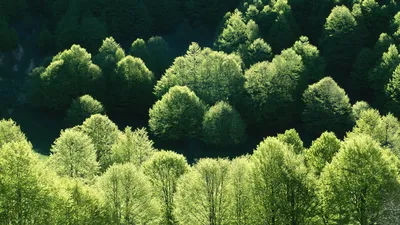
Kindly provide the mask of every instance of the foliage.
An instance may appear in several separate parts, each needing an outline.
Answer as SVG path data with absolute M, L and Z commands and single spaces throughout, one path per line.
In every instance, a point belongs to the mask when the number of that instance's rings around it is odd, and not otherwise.
M 104 76 L 108 78 L 112 77 L 113 71 L 116 67 L 118 62 L 124 58 L 125 56 L 125 52 L 120 46 L 114 39 L 113 37 L 109 37 L 105 39 L 104 39 L 101 46 L 98 51 L 97 55 L 93 59 L 96 64 L 102 69 Z
M 398 169 L 393 162 L 393 157 L 390 152 L 380 147 L 370 136 L 361 135 L 346 139 L 341 148 L 332 161 L 321 174 L 321 196 L 328 221 L 335 223 L 349 223 L 368 224 L 378 219 L 386 195 L 390 195 L 398 191 Z M 353 202 L 348 200 L 353 198 Z
M 102 176 L 99 180 L 98 185 L 101 190 L 104 197 L 107 210 L 107 215 L 109 218 L 110 223 L 115 224 L 159 224 L 158 222 L 160 218 L 159 207 L 156 201 L 152 198 L 150 182 L 148 180 L 144 175 L 142 171 L 133 165 L 128 163 L 129 164 L 119 164 L 111 166 Z
M 18 38 L 17 34 L 15 30 L 15 29 L 9 27 L 8 22 L 4 18 L 0 17 L 0 33 L 2 34 L 0 38 L 0 51 L 9 51 L 15 48 L 17 44 Z
M 282 134 L 278 134 L 277 137 L 280 141 L 292 147 L 293 151 L 297 154 L 302 154 L 304 150 L 304 147 L 303 142 L 295 129 L 291 129 L 286 131 Z
M 67 123 L 72 126 L 80 124 L 86 119 L 95 114 L 104 114 L 105 112 L 103 106 L 100 102 L 93 98 L 89 95 L 85 95 L 73 100 L 73 101 L 68 109 L 66 117 Z
M 149 123 L 150 131 L 156 135 L 164 138 L 177 140 L 197 136 L 201 130 L 201 125 L 206 108 L 205 104 L 199 99 L 195 93 L 185 86 L 174 86 L 166 94 L 162 96 L 161 100 L 158 100 L 149 111 Z
M 360 118 L 362 112 L 367 110 L 371 108 L 369 104 L 367 102 L 363 101 L 359 101 L 354 104 L 353 103 L 352 110 L 352 117 L 355 122 Z
M 18 142 L 25 141 L 27 140 L 24 133 L 20 130 L 20 128 L 13 120 L 9 119 L 7 120 L 4 119 L 0 120 L 0 148 L 4 145 L 10 142 Z
M 243 93 L 243 87 L 244 79 L 241 67 L 241 61 L 236 55 L 228 55 L 222 52 L 213 51 L 209 48 L 201 49 L 198 44 L 192 42 L 185 56 L 177 57 L 172 65 L 157 83 L 154 89 L 155 94 L 159 98 L 167 92 L 172 87 L 176 85 L 186 86 L 192 90 L 206 103 L 212 105 L 219 101 L 227 101 L 233 105 L 239 101 L 241 96 Z
M 103 81 L 102 72 L 99 67 L 92 63 L 91 59 L 91 55 L 78 45 L 73 45 L 71 48 L 60 53 L 53 57 L 52 61 L 49 66 L 36 77 L 38 80 L 34 88 L 32 95 L 36 94 L 40 96 L 36 103 L 37 104 L 50 109 L 61 111 L 66 110 L 72 101 L 74 99 L 85 94 L 89 94 L 96 98 L 98 98 L 103 90 Z
M 351 105 L 348 97 L 343 89 L 338 86 L 332 78 L 327 77 L 314 84 L 309 86 L 303 95 L 303 99 L 305 106 L 303 113 L 303 121 L 309 135 L 313 137 L 327 130 L 333 132 L 340 137 L 340 136 L 344 135 L 344 132 L 351 127 Z
M 145 174 L 149 177 L 153 187 L 154 187 L 156 196 L 160 199 L 163 212 L 163 224 L 176 224 L 176 220 L 173 214 L 174 206 L 174 195 L 176 191 L 176 187 L 178 183 L 179 178 L 183 175 L 189 170 L 189 166 L 184 156 L 171 151 L 161 151 L 155 153 L 143 166 Z
M 89 179 L 96 175 L 98 170 L 99 165 L 96 160 L 96 151 L 89 136 L 83 133 L 76 130 L 70 129 L 61 132 L 60 137 L 56 139 L 51 149 L 52 154 L 51 155 L 49 161 L 52 167 L 56 170 L 59 175 L 72 177 L 73 178 L 80 178 Z
M 195 166 L 194 168 L 184 175 L 183 175 L 178 184 L 175 196 L 175 202 L 176 206 L 174 212 L 179 224 L 191 224 L 195 225 L 208 224 L 228 224 L 229 218 L 228 210 L 230 206 L 230 199 L 227 193 L 229 192 L 228 179 L 229 161 L 225 159 L 201 159 Z
M 138 167 L 139 167 L 154 154 L 153 140 L 152 142 L 149 138 L 146 129 L 143 128 L 132 131 L 131 127 L 126 127 L 123 133 L 120 134 L 115 142 L 111 147 L 112 157 L 112 163 L 122 164 L 127 163 L 131 163 Z
M 203 135 L 206 142 L 212 144 L 220 145 L 224 145 L 237 144 L 241 142 L 245 139 L 245 124 L 241 118 L 239 113 L 226 102 L 219 102 L 213 106 L 205 113 L 203 121 Z
M 127 56 L 117 63 L 117 65 L 114 76 L 110 77 L 110 91 L 113 99 L 110 104 L 113 111 L 136 111 L 134 112 L 140 114 L 148 109 L 152 101 L 152 90 L 154 79 L 153 73 L 149 70 L 141 59 L 130 56 Z
M 116 141 L 120 131 L 119 131 L 117 126 L 106 116 L 97 114 L 90 117 L 84 121 L 81 127 L 83 133 L 87 134 L 90 138 L 94 146 L 96 153 L 96 158 L 100 165 L 102 172 L 111 164 L 111 154 L 112 156 L 111 150 L 112 146 Z
M 320 137 L 313 141 L 311 147 L 305 151 L 305 157 L 307 164 L 307 166 L 311 169 L 313 173 L 319 176 L 327 164 L 329 164 L 332 160 L 332 159 L 339 150 L 341 145 L 340 141 L 333 132 L 323 132 Z

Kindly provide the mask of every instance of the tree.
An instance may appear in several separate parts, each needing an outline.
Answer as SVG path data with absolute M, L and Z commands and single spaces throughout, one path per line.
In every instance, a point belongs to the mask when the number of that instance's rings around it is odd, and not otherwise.
M 131 164 L 117 164 L 110 167 L 100 178 L 98 184 L 102 192 L 101 193 L 104 198 L 110 223 L 115 224 L 147 224 L 152 225 L 159 224 L 160 215 L 159 206 L 156 201 L 152 198 L 151 185 L 147 178 L 140 169 Z
M 241 56 L 246 66 L 249 67 L 253 64 L 260 62 L 267 61 L 271 60 L 273 58 L 273 54 L 271 46 L 262 39 L 260 38 L 259 38 L 255 40 L 247 47 L 245 54 L 246 53 L 245 55 L 242 54 Z
M 346 6 L 337 6 L 332 9 L 331 13 L 328 17 L 324 26 L 323 36 L 320 43 L 322 52 L 327 64 L 327 72 L 342 85 L 346 84 L 350 72 L 357 55 L 361 48 L 362 40 L 359 35 L 358 25 L 356 20 L 349 10 Z
M 73 100 L 67 112 L 66 117 L 67 123 L 72 126 L 80 124 L 86 119 L 95 114 L 105 114 L 105 112 L 103 106 L 100 102 L 93 98 L 89 95 L 85 95 Z
M 362 112 L 367 110 L 371 108 L 369 104 L 367 102 L 363 101 L 357 101 L 352 107 L 352 117 L 354 122 L 356 122 L 360 117 Z
M 234 55 L 228 55 L 222 52 L 215 52 L 208 48 L 201 49 L 197 43 L 192 43 L 189 48 L 185 56 L 177 57 L 172 65 L 157 83 L 154 89 L 154 92 L 158 98 L 165 94 L 170 88 L 176 85 L 186 86 L 192 90 L 206 103 L 212 105 L 219 101 L 229 101 L 230 104 L 235 105 L 234 103 L 238 102 L 243 93 L 243 88 L 244 78 L 241 67 L 241 61 L 239 57 Z
M 102 40 L 108 36 L 108 32 L 107 28 L 105 24 L 94 17 L 86 17 L 82 19 L 81 25 L 79 29 L 81 42 L 80 42 L 88 51 L 93 53 L 94 51 L 98 49 L 98 46 L 100 46 L 102 42 Z
M 350 102 L 348 97 L 343 89 L 339 87 L 333 79 L 329 77 L 327 77 L 314 84 L 309 86 L 303 95 L 303 99 L 305 106 L 303 113 L 303 122 L 308 134 L 314 137 L 325 131 L 331 131 L 340 137 L 351 126 L 351 113 L 352 111 Z
M 161 77 L 161 76 L 172 62 L 170 48 L 169 50 L 169 45 L 162 37 L 158 36 L 155 36 L 150 38 L 147 42 L 147 47 L 149 54 L 151 57 L 148 58 L 148 62 L 145 61 L 148 66 L 152 72 L 153 71 L 156 74 L 157 78 Z
M 252 194 L 252 176 L 251 172 L 252 166 L 251 162 L 247 156 L 242 156 L 244 157 L 239 157 L 232 160 L 228 175 L 229 177 L 230 192 L 229 193 L 232 202 L 231 207 L 230 213 L 231 213 L 229 224 L 242 225 L 253 224 L 254 219 L 253 216 L 255 212 L 253 205 L 256 200 Z
M 278 134 L 277 136 L 278 140 L 283 141 L 281 142 L 285 143 L 293 148 L 293 151 L 297 154 L 302 154 L 304 149 L 303 141 L 301 139 L 299 135 L 295 129 L 289 129 L 291 130 L 287 130 L 282 134 Z
M 65 111 L 73 100 L 74 99 L 85 94 L 89 94 L 94 97 L 98 98 L 104 90 L 102 72 L 100 68 L 92 63 L 90 54 L 78 45 L 74 45 L 69 49 L 64 51 L 54 56 L 49 66 L 40 74 L 38 82 L 38 87 L 35 88 L 36 93 L 32 93 L 32 95 L 36 94 L 40 96 L 37 100 L 38 100 L 37 104 L 47 108 L 59 111 Z
M 364 135 L 360 135 L 345 140 L 339 151 L 328 166 L 324 170 L 321 175 L 321 196 L 326 214 L 329 222 L 351 224 L 355 223 L 363 225 L 370 224 L 379 219 L 386 195 L 391 195 L 399 191 L 398 177 L 399 173 L 394 161 L 398 160 L 387 150 L 381 148 L 371 137 Z
M 398 105 L 400 101 L 400 63 L 399 61 L 399 65 L 393 73 L 392 77 L 388 83 L 385 87 L 385 93 L 389 100 L 386 106 L 388 111 L 389 111 L 393 113 L 398 116 L 399 114 L 400 116 L 400 108 Z
M 255 214 L 253 218 L 256 224 L 301 224 L 306 223 L 310 219 L 313 212 L 312 203 L 313 205 L 312 182 L 308 177 L 306 168 L 304 164 L 304 159 L 290 150 L 291 147 L 275 138 L 269 137 L 258 145 L 251 158 L 253 165 L 252 175 L 253 179 L 253 195 L 255 198 L 254 208 Z
M 180 8 L 179 0 L 161 0 L 163 1 L 155 0 L 145 0 L 144 2 L 146 6 L 153 21 L 157 21 L 153 25 L 153 32 L 158 33 L 163 33 L 168 32 L 176 27 L 179 21 L 183 19 L 183 12 Z
M 246 81 L 244 86 L 252 101 L 254 109 L 254 116 L 262 120 L 266 120 L 277 126 L 284 126 L 284 124 L 288 124 L 297 112 L 295 107 L 297 100 L 297 95 L 299 91 L 299 85 L 301 82 L 301 77 L 304 67 L 301 56 L 297 55 L 293 49 L 287 49 L 273 59 L 272 62 L 263 62 L 255 64 L 248 69 L 245 73 Z
M 132 43 L 130 49 L 129 54 L 135 57 L 142 59 L 145 63 L 148 62 L 149 62 L 150 55 L 148 50 L 147 47 L 146 43 L 143 39 L 139 38 Z
M 68 10 L 67 11 L 61 18 L 57 24 L 55 31 L 56 44 L 57 50 L 62 51 L 60 50 L 66 49 L 73 45 L 77 43 L 79 39 L 79 31 L 80 27 L 79 20 L 79 12 L 77 12 L 77 6 L 76 8 L 77 1 L 71 1 L 72 4 L 70 4 L 66 6 Z
M 120 46 L 114 39 L 113 37 L 109 37 L 105 39 L 104 39 L 102 44 L 100 48 L 99 49 L 98 53 L 94 58 L 94 62 L 98 65 L 99 65 L 103 72 L 104 76 L 108 79 L 113 75 L 114 70 L 116 67 L 118 62 L 124 58 L 125 56 L 125 52 Z
M 149 125 L 151 132 L 166 139 L 174 139 L 176 140 L 184 138 L 196 136 L 200 133 L 202 120 L 206 109 L 205 104 L 197 97 L 195 93 L 185 86 L 174 86 L 164 96 L 153 105 L 149 112 Z
M 0 148 L 4 145 L 10 142 L 18 142 L 25 141 L 27 140 L 25 134 L 21 131 L 19 126 L 11 119 L 7 120 L 3 119 L 1 120 L 0 121 Z
M 318 48 L 309 43 L 308 37 L 302 36 L 295 42 L 292 48 L 298 55 L 300 55 L 304 64 L 304 68 L 303 79 L 307 81 L 307 84 L 313 83 L 318 81 L 325 76 L 325 62 L 321 55 Z
M 16 141 L 10 142 L 1 146 L 0 151 L 0 221 L 4 224 L 52 224 L 53 217 L 52 213 L 54 205 L 51 205 L 51 194 L 47 188 L 43 173 L 41 173 L 41 169 L 37 155 L 33 152 L 31 143 L 25 141 Z
M 73 178 L 78 178 L 89 179 L 96 175 L 99 168 L 99 166 L 96 160 L 96 152 L 91 140 L 90 137 L 83 133 L 76 130 L 70 129 L 62 131 L 59 138 L 57 138 L 51 148 L 51 155 L 49 161 L 52 167 L 56 170 L 59 175 L 66 176 Z
M 183 175 L 189 170 L 189 166 L 184 156 L 171 151 L 161 151 L 155 153 L 149 160 L 145 162 L 143 166 L 145 174 L 149 177 L 153 187 L 155 188 L 155 194 L 161 202 L 163 213 L 163 224 L 176 224 L 176 220 L 173 213 L 174 207 L 174 196 L 176 192 L 176 188 L 178 183 L 178 179 Z
M 112 146 L 111 150 L 112 154 L 111 158 L 113 163 L 118 163 L 122 164 L 127 163 L 131 163 L 138 167 L 139 167 L 146 161 L 154 154 L 155 150 L 153 146 L 153 142 L 149 138 L 146 129 L 143 128 L 132 131 L 131 127 L 126 127 L 123 134 L 120 134 L 115 142 Z
M 323 132 L 320 137 L 313 141 L 310 148 L 305 151 L 305 158 L 308 166 L 315 175 L 319 176 L 322 171 L 327 164 L 331 163 L 332 159 L 339 150 L 341 143 L 340 141 L 333 132 Z
M 210 144 L 223 145 L 227 145 L 236 144 L 240 143 L 245 140 L 245 124 L 240 115 L 232 106 L 225 102 L 219 102 L 213 106 L 205 113 L 203 121 L 203 135 L 206 142 Z
M 110 101 L 113 111 L 125 111 L 123 110 L 135 111 L 135 113 L 142 114 L 151 106 L 152 100 L 152 91 L 154 80 L 154 74 L 149 70 L 141 59 L 128 56 L 118 62 L 115 72 L 115 74 L 110 80 L 110 90 L 112 98 Z
M 228 194 L 229 189 L 228 174 L 230 164 L 228 160 L 224 159 L 200 159 L 198 163 L 189 172 L 182 176 L 177 186 L 177 191 L 175 195 L 175 208 L 174 212 L 179 224 L 190 224 L 195 225 L 208 224 L 212 225 L 223 224 L 228 224 L 229 218 L 230 199 Z
M 396 46 L 392 44 L 388 49 L 387 52 L 383 53 L 382 57 L 373 69 L 369 74 L 369 79 L 371 83 L 371 87 L 373 88 L 374 92 L 374 105 L 379 108 L 385 105 L 387 99 L 385 93 L 385 86 L 389 83 L 390 79 L 396 68 L 400 63 L 400 55 Z
M 107 167 L 111 164 L 111 150 L 112 146 L 116 141 L 120 131 L 119 131 L 117 126 L 106 116 L 97 114 L 90 117 L 83 122 L 81 128 L 84 133 L 89 136 L 94 146 L 96 153 L 96 158 L 100 166 L 102 171 L 105 171 Z

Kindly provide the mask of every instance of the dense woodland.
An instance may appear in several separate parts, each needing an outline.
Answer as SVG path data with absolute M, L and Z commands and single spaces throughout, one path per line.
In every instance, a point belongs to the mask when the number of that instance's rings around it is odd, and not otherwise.
M 395 0 L 151 0 L 0 0 L 0 199 L 0 224 L 44 224 L 99 225 L 103 224 L 174 225 L 291 225 L 314 224 L 387 225 L 400 224 L 400 69 L 400 4 Z M 49 113 L 63 119 L 49 150 L 40 152 L 13 115 L 13 108 L 34 109 L 41 113 Z M 183 143 L 187 146 L 205 146 L 215 157 L 192 157 L 205 154 L 174 150 Z M 33 59 L 26 70 L 18 63 L 22 47 Z M 131 125 L 132 120 L 145 121 L 145 126 Z M 34 132 L 43 139 L 42 129 Z M 55 123 L 49 116 L 48 123 Z

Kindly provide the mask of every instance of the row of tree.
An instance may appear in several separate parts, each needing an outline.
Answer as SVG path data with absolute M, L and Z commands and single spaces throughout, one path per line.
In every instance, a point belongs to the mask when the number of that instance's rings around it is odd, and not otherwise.
M 51 147 L 51 156 L 47 159 L 40 159 L 25 136 L 12 120 L 0 120 L 0 224 L 194 224 L 353 224 L 398 224 L 400 216 L 400 123 L 393 115 L 381 116 L 376 110 L 359 107 L 353 114 L 358 118 L 356 125 L 343 141 L 339 140 L 333 132 L 325 132 L 306 149 L 296 131 L 292 129 L 273 137 L 266 137 L 251 154 L 233 159 L 201 159 L 193 165 L 188 164 L 185 157 L 170 151 L 156 150 L 145 129 L 132 130 L 128 126 L 123 132 L 105 116 L 97 114 L 85 120 L 82 124 L 63 131 Z M 220 103 L 214 113 L 228 107 Z

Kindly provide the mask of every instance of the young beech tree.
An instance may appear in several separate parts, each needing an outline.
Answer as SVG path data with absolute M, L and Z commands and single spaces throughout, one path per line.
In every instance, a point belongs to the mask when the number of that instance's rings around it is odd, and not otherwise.
M 233 55 L 228 55 L 222 52 L 213 51 L 209 48 L 201 49 L 197 43 L 192 43 L 189 48 L 185 56 L 177 57 L 172 65 L 157 83 L 154 89 L 155 94 L 159 98 L 166 93 L 167 93 L 170 88 L 177 85 L 186 86 L 192 90 L 206 103 L 212 105 L 219 101 L 227 101 L 233 105 L 239 101 L 244 92 L 243 88 L 244 78 L 241 67 L 242 63 L 239 56 Z
M 73 99 L 77 98 L 85 94 L 89 94 L 97 98 L 101 95 L 104 90 L 102 71 L 98 66 L 92 63 L 90 54 L 78 45 L 73 45 L 71 48 L 60 53 L 53 57 L 52 61 L 48 67 L 42 72 L 38 78 L 37 86 L 33 87 L 36 91 L 35 93 L 39 95 L 36 104 L 53 110 L 64 111 L 69 107 Z
M 52 216 L 53 208 L 50 190 L 46 186 L 44 175 L 39 165 L 39 160 L 32 149 L 32 145 L 25 140 L 19 141 L 16 140 L 0 146 L 0 224 L 52 224 Z
M 359 135 L 345 140 L 340 149 L 332 161 L 323 171 L 321 175 L 321 189 L 320 194 L 328 223 L 340 224 L 356 224 L 365 225 L 373 223 L 379 219 L 381 215 L 380 213 L 383 207 L 385 197 L 399 192 L 399 180 L 398 159 L 388 150 L 381 148 L 370 136 L 364 135 Z
M 103 115 L 95 114 L 89 118 L 84 121 L 81 127 L 82 132 L 89 136 L 94 146 L 96 152 L 97 160 L 99 162 L 102 172 L 111 164 L 111 148 L 117 139 L 120 132 L 117 127 L 108 117 Z
M 117 63 L 115 74 L 110 79 L 110 93 L 113 99 L 109 104 L 112 106 L 113 111 L 121 111 L 128 110 L 142 115 L 151 105 L 153 96 L 152 91 L 154 79 L 153 73 L 149 70 L 141 59 L 130 56 L 127 56 Z
M 291 145 L 293 149 L 296 154 L 302 154 L 304 149 L 303 141 L 301 139 L 299 135 L 295 129 L 289 129 L 291 130 L 286 130 L 285 133 L 277 135 L 278 140 L 279 140 L 289 145 L 290 147 Z
M 213 106 L 205 113 L 203 121 L 203 136 L 206 142 L 210 144 L 220 145 L 224 145 L 237 144 L 245 140 L 245 124 L 241 118 L 239 113 L 231 106 L 225 102 L 219 102 Z
M 351 106 L 350 101 L 344 90 L 338 86 L 332 78 L 328 77 L 322 79 L 318 82 L 309 86 L 303 94 L 303 99 L 305 106 L 303 113 L 303 122 L 308 134 L 312 139 L 326 130 L 333 132 L 340 137 L 344 135 L 347 130 L 351 127 Z
M 386 105 L 387 111 L 394 113 L 396 116 L 400 116 L 400 105 L 399 107 L 400 99 L 400 61 L 399 64 L 396 69 L 393 73 L 390 80 L 385 87 L 385 93 L 387 97 L 389 100 L 387 104 Z
M 198 163 L 187 173 L 180 179 L 177 187 L 177 191 L 175 195 L 175 207 L 174 214 L 179 224 L 204 225 L 202 224 L 216 225 L 229 224 L 231 197 L 229 193 L 229 180 L 228 173 L 230 165 L 229 161 L 225 159 L 200 159 Z
M 296 107 L 298 93 L 304 67 L 301 56 L 297 55 L 295 51 L 291 49 L 287 49 L 273 59 L 272 62 L 262 62 L 252 65 L 249 70 L 246 71 L 245 75 L 246 81 L 244 86 L 252 101 L 254 109 L 254 115 L 259 119 L 267 120 L 280 126 L 285 123 L 290 123 L 290 118 L 299 113 Z
M 251 158 L 254 166 L 252 174 L 253 178 L 253 195 L 255 199 L 254 209 L 256 213 L 253 217 L 256 224 L 300 224 L 307 223 L 311 218 L 313 211 L 313 203 L 312 180 L 307 177 L 307 170 L 304 164 L 304 159 L 300 156 L 294 153 L 290 146 L 280 141 L 277 138 L 269 137 L 258 145 Z
M 26 139 L 25 135 L 20 129 L 20 128 L 12 119 L 8 119 L 8 120 L 3 119 L 1 120 L 0 121 L 0 148 L 5 144 L 9 143 L 10 142 L 15 142 L 26 141 Z
M 95 114 L 105 114 L 105 111 L 102 104 L 100 102 L 93 98 L 89 95 L 85 95 L 73 100 L 73 101 L 67 111 L 66 116 L 66 120 L 68 125 L 70 126 L 74 126 L 80 124 L 86 119 Z
M 176 220 L 173 213 L 174 207 L 174 197 L 176 190 L 178 179 L 183 175 L 189 170 L 189 166 L 184 156 L 171 151 L 161 151 L 155 153 L 149 160 L 145 162 L 143 166 L 145 174 L 149 177 L 153 187 L 154 187 L 155 193 L 161 203 L 163 213 L 163 220 L 162 224 L 169 225 L 176 224 Z
M 159 206 L 152 196 L 151 185 L 147 177 L 143 174 L 141 170 L 133 165 L 134 164 L 117 164 L 109 167 L 105 173 L 99 178 L 98 185 L 101 190 L 105 203 L 107 209 L 106 213 L 109 219 L 109 224 L 142 224 L 155 225 L 160 223 L 160 211 Z
M 323 132 L 319 138 L 313 141 L 311 147 L 305 151 L 304 155 L 305 155 L 306 164 L 315 175 L 319 176 L 322 171 L 326 165 L 330 163 L 337 152 L 339 151 L 341 142 L 337 138 L 333 132 Z
M 257 199 L 253 197 L 252 186 L 251 162 L 248 156 L 244 156 L 237 158 L 233 159 L 229 171 L 229 182 L 230 190 L 229 194 L 231 198 L 231 204 L 230 215 L 228 224 L 237 225 L 249 225 L 254 224 L 254 220 L 253 216 L 255 212 L 253 205 Z
M 153 141 L 149 139 L 147 131 L 143 128 L 132 131 L 131 127 L 126 127 L 123 133 L 120 134 L 115 142 L 112 146 L 111 150 L 112 154 L 111 159 L 112 157 L 112 163 L 121 163 L 119 164 L 127 163 L 131 163 L 138 167 L 139 167 L 154 154 L 155 150 L 153 146 Z
M 374 92 L 374 105 L 378 107 L 383 107 L 387 101 L 389 96 L 385 95 L 385 88 L 389 82 L 394 72 L 400 63 L 400 55 L 396 46 L 394 45 L 390 45 L 386 52 L 384 52 L 380 59 L 374 68 L 370 71 L 369 75 L 369 79 L 371 83 L 371 87 L 373 88 Z
M 61 132 L 60 137 L 56 139 L 51 149 L 51 153 L 49 160 L 50 165 L 56 170 L 59 175 L 66 176 L 74 178 L 80 178 L 89 179 L 98 173 L 99 166 L 96 160 L 96 152 L 91 140 L 89 136 L 79 131 L 71 129 L 66 130 Z
M 358 27 L 357 21 L 346 6 L 335 6 L 332 10 L 329 16 L 327 17 L 323 32 L 323 36 L 320 42 L 322 52 L 327 64 L 327 72 L 342 85 L 346 84 L 349 75 L 356 57 L 362 46 L 362 41 Z
M 95 64 L 99 66 L 102 70 L 105 77 L 108 79 L 112 76 L 117 65 L 117 63 L 125 57 L 125 53 L 124 51 L 120 46 L 114 39 L 113 37 L 109 37 L 104 40 L 103 41 L 101 46 L 96 56 L 94 56 L 93 60 Z
M 185 86 L 175 86 L 170 89 L 162 98 L 153 105 L 149 112 L 150 119 L 149 120 L 149 125 L 151 132 L 166 139 L 173 139 L 178 140 L 184 138 L 196 136 L 201 132 L 201 125 L 206 108 L 205 104 L 197 97 L 195 93 Z
M 357 101 L 352 107 L 352 118 L 355 123 L 360 117 L 362 112 L 367 110 L 371 108 L 370 106 L 367 102 L 363 101 Z

